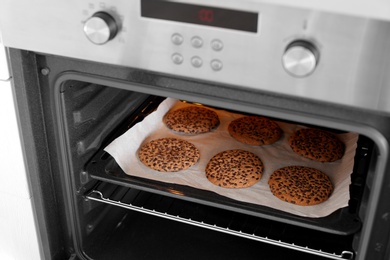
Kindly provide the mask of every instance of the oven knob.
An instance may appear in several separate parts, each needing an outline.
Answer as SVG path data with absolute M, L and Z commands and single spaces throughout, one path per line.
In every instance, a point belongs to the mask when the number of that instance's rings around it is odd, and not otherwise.
M 304 77 L 310 75 L 315 69 L 317 65 L 319 57 L 319 53 L 316 47 L 312 43 L 305 41 L 294 41 L 287 47 L 282 59 L 282 63 L 285 70 L 290 74 L 295 77 Z
M 95 44 L 100 45 L 105 43 L 114 38 L 118 31 L 118 26 L 115 20 L 112 16 L 107 13 L 103 12 L 97 12 L 85 22 L 84 27 L 84 32 L 88 39 Z

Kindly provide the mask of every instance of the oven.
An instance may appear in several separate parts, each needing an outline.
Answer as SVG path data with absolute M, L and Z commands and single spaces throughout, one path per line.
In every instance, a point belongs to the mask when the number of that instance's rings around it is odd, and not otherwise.
M 270 3 L 257 0 L 236 1 L 177 0 L 91 1 L 41 1 L 36 2 L 26 1 L 3 1 L 0 16 L 3 41 L 7 49 L 28 177 L 31 189 L 41 254 L 46 259 L 281 259 L 289 257 L 304 259 L 389 259 L 390 213 L 390 175 L 389 171 L 390 107 L 388 100 L 390 93 L 390 23 L 380 19 L 319 9 Z M 344 203 L 328 212 L 332 205 L 301 206 L 279 201 L 280 207 L 240 199 L 229 189 L 230 196 L 187 183 L 150 178 L 137 168 L 136 162 L 126 171 L 107 147 L 126 134 L 140 143 L 155 131 L 153 121 L 141 135 L 132 133 L 172 101 L 186 105 L 200 104 L 221 113 L 263 116 L 287 126 L 321 129 L 339 136 L 352 134 L 355 138 L 345 162 L 349 165 L 342 197 Z M 230 144 L 210 145 L 206 141 L 204 151 L 226 149 Z M 294 165 L 299 163 L 274 156 L 273 160 L 284 165 Z M 336 163 L 317 163 L 326 173 Z M 273 161 L 264 161 L 266 171 L 277 170 L 269 166 Z M 284 206 L 294 208 L 305 213 L 284 210 Z M 261 181 L 267 190 L 265 173 Z

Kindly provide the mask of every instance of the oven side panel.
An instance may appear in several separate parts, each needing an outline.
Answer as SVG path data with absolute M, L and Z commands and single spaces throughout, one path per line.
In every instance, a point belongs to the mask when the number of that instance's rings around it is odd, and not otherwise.
M 65 259 L 69 257 L 68 249 L 72 247 L 70 241 L 70 232 L 66 230 L 67 223 L 65 219 L 60 217 L 64 215 L 64 211 L 65 206 L 57 197 L 57 192 L 62 187 L 55 187 L 54 181 L 52 176 L 56 166 L 57 158 L 52 154 L 48 154 L 48 148 L 47 138 L 53 137 L 53 131 L 47 132 L 45 124 L 46 120 L 43 112 L 38 72 L 39 70 L 33 53 L 9 50 L 10 60 L 10 68 L 12 75 L 13 88 L 18 119 L 26 168 L 27 177 L 32 196 L 33 209 L 38 230 L 38 239 L 40 246 L 41 255 L 46 259 Z

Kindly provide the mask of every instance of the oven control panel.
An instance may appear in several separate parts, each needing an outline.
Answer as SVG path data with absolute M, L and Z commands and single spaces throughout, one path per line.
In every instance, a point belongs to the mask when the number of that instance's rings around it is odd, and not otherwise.
M 26 0 L 20 0 L 18 6 L 7 0 L 0 10 L 0 23 L 4 45 L 9 47 L 134 68 L 202 81 L 225 84 L 239 88 L 246 88 L 344 105 L 390 112 L 390 103 L 384 98 L 390 95 L 390 76 L 385 72 L 390 70 L 388 43 L 390 39 L 390 27 L 389 22 L 310 9 L 277 5 L 261 0 L 132 0 L 70 1 L 52 0 L 42 0 L 36 3 Z

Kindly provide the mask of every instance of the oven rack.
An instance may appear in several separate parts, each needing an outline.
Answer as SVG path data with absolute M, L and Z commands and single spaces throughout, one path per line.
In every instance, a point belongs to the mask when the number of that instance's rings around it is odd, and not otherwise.
M 341 250 L 338 254 L 333 251 L 313 248 L 296 244 L 287 238 L 285 242 L 281 239 L 257 234 L 265 231 L 260 231 L 260 225 L 254 223 L 255 217 L 248 216 L 238 213 L 190 202 L 183 202 L 182 200 L 148 192 L 104 182 L 98 181 L 94 187 L 85 194 L 86 198 L 92 200 L 124 208 L 162 218 L 216 231 L 277 246 L 331 259 L 354 259 L 354 252 L 350 250 Z M 212 211 L 212 217 L 206 215 L 205 211 Z M 213 214 L 217 213 L 218 218 Z M 260 223 L 264 223 L 263 219 Z

